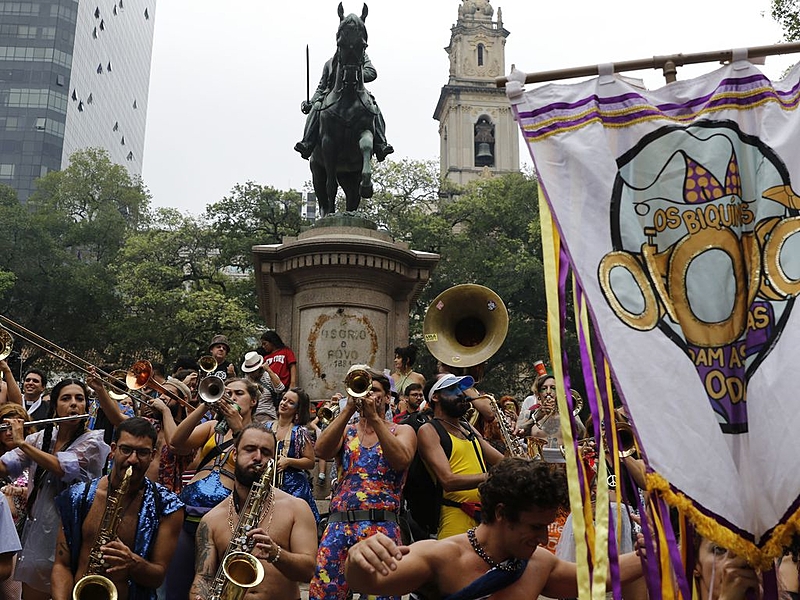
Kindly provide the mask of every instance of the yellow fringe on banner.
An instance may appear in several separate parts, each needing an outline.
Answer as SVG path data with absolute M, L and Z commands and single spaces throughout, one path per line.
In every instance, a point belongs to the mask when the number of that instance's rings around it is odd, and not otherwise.
M 596 464 L 598 469 L 596 478 L 595 497 L 596 504 L 594 514 L 589 511 L 587 517 L 587 523 L 591 523 L 594 516 L 595 539 L 587 535 L 589 545 L 595 549 L 592 555 L 592 562 L 594 567 L 592 595 L 594 600 L 604 600 L 606 593 L 606 584 L 609 572 L 609 504 L 608 471 L 605 455 L 604 441 L 600 435 L 600 443 L 596 448 L 597 455 Z M 576 291 L 577 287 L 575 279 L 573 274 L 573 303 L 577 333 L 579 337 L 581 327 L 586 335 L 586 347 L 590 364 L 582 367 L 591 369 L 592 379 L 596 398 L 600 397 L 595 369 L 593 350 L 589 336 L 589 324 L 585 296 L 579 301 Z M 583 484 L 586 498 L 590 497 L 591 488 L 585 466 Z M 600 402 L 598 405 L 601 421 L 604 413 L 604 408 Z M 618 518 L 617 522 L 621 527 L 621 522 Z M 620 539 L 618 530 L 617 539 Z
M 540 185 L 538 191 L 540 221 L 543 251 L 543 262 L 546 287 L 548 334 L 549 348 L 555 380 L 564 382 L 561 360 L 560 317 L 558 292 L 560 245 L 559 235 L 554 226 L 553 219 Z M 577 467 L 571 430 L 563 386 L 557 386 L 557 398 L 560 414 L 564 446 L 569 449 L 566 454 L 566 462 L 570 504 L 576 550 L 578 594 L 581 599 L 591 598 L 591 584 L 589 580 L 589 566 L 585 559 L 587 552 L 585 536 L 586 526 L 578 480 Z M 565 418 L 567 425 L 565 429 Z
M 675 507 L 689 518 L 698 533 L 703 536 L 747 559 L 750 564 L 761 570 L 768 570 L 773 568 L 775 559 L 783 555 L 783 550 L 790 542 L 793 535 L 800 530 L 800 510 L 795 512 L 786 522 L 775 527 L 772 535 L 765 545 L 760 549 L 753 543 L 737 535 L 697 509 L 690 499 L 681 493 L 673 491 L 666 479 L 657 473 L 647 473 L 646 478 L 648 490 L 660 493 L 668 504 Z

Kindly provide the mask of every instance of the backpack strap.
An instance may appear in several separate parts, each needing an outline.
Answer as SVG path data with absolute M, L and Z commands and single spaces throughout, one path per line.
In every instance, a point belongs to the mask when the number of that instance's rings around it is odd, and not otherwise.
M 233 438 L 216 445 L 212 450 L 205 455 L 196 469 L 196 473 L 200 471 L 214 458 L 214 462 L 212 468 L 227 461 L 227 457 L 230 452 L 229 449 L 233 444 Z M 215 460 L 224 453 L 225 453 L 222 461 Z

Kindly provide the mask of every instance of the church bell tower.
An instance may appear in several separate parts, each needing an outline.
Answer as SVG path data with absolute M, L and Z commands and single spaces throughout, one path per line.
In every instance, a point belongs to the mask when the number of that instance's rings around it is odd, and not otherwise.
M 460 184 L 482 177 L 519 171 L 519 131 L 503 89 L 496 88 L 494 80 L 505 73 L 504 45 L 509 32 L 503 28 L 501 8 L 498 8 L 496 21 L 489 0 L 463 0 L 458 9 L 458 21 L 451 29 L 450 45 L 445 49 L 450 59 L 449 82 L 443 87 L 433 116 L 439 123 L 441 172 L 449 179 Z

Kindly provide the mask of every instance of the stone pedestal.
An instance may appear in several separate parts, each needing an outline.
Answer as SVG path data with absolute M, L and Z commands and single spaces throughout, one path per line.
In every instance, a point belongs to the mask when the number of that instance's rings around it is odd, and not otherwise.
M 293 238 L 286 238 L 282 244 L 253 246 L 260 312 L 267 326 L 275 329 L 296 354 L 298 362 L 298 382 L 313 399 L 329 398 L 335 392 L 344 392 L 343 379 L 352 364 L 367 364 L 380 371 L 392 367 L 394 348 L 408 343 L 409 306 L 427 282 L 440 255 L 410 250 L 405 243 L 394 242 L 387 233 L 377 230 L 371 222 L 359 217 L 327 217 L 323 223 Z

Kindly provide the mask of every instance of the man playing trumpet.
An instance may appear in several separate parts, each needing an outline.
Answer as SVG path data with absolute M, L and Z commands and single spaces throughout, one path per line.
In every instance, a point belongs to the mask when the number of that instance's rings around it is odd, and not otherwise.
M 328 525 L 320 543 L 315 574 L 309 589 L 309 599 L 344 600 L 348 592 L 342 568 L 348 550 L 354 543 L 379 531 L 400 544 L 398 517 L 404 478 L 416 451 L 416 437 L 411 426 L 386 422 L 386 412 L 391 385 L 387 376 L 371 371 L 361 371 L 368 384 L 359 405 L 348 389 L 347 404 L 319 437 L 316 444 L 316 454 L 320 459 L 330 460 L 337 456 L 341 469 L 341 478 L 331 502 Z M 349 423 L 357 409 L 360 415 L 357 421 Z
M 317 546 L 316 522 L 307 503 L 268 484 L 264 490 L 265 496 L 260 503 L 261 511 L 258 526 L 247 533 L 252 545 L 251 554 L 260 561 L 264 569 L 264 577 L 257 586 L 249 590 L 248 597 L 275 600 L 296 600 L 301 597 L 298 582 L 309 581 L 313 573 Z M 190 595 L 193 600 L 207 599 L 231 539 L 252 486 L 260 477 L 270 460 L 275 458 L 276 439 L 274 433 L 265 429 L 262 424 L 253 423 L 244 427 L 234 443 L 235 480 L 233 493 L 203 517 L 197 531 L 195 576 Z
M 51 577 L 53 600 L 70 600 L 75 586 L 87 572 L 92 554 L 102 556 L 103 573 L 92 573 L 108 578 L 117 590 L 119 600 L 155 600 L 157 588 L 163 583 L 168 563 L 172 557 L 183 518 L 183 503 L 172 492 L 146 478 L 146 472 L 154 456 L 157 435 L 153 426 L 144 418 L 136 417 L 123 421 L 116 429 L 111 447 L 112 471 L 108 476 L 73 485 L 56 499 L 62 523 L 56 547 L 56 555 Z M 102 525 L 108 502 L 113 496 L 119 504 L 119 515 L 111 525 L 113 531 L 103 531 Z M 125 493 L 120 492 L 125 471 L 131 469 Z M 97 546 L 104 538 L 112 541 Z

